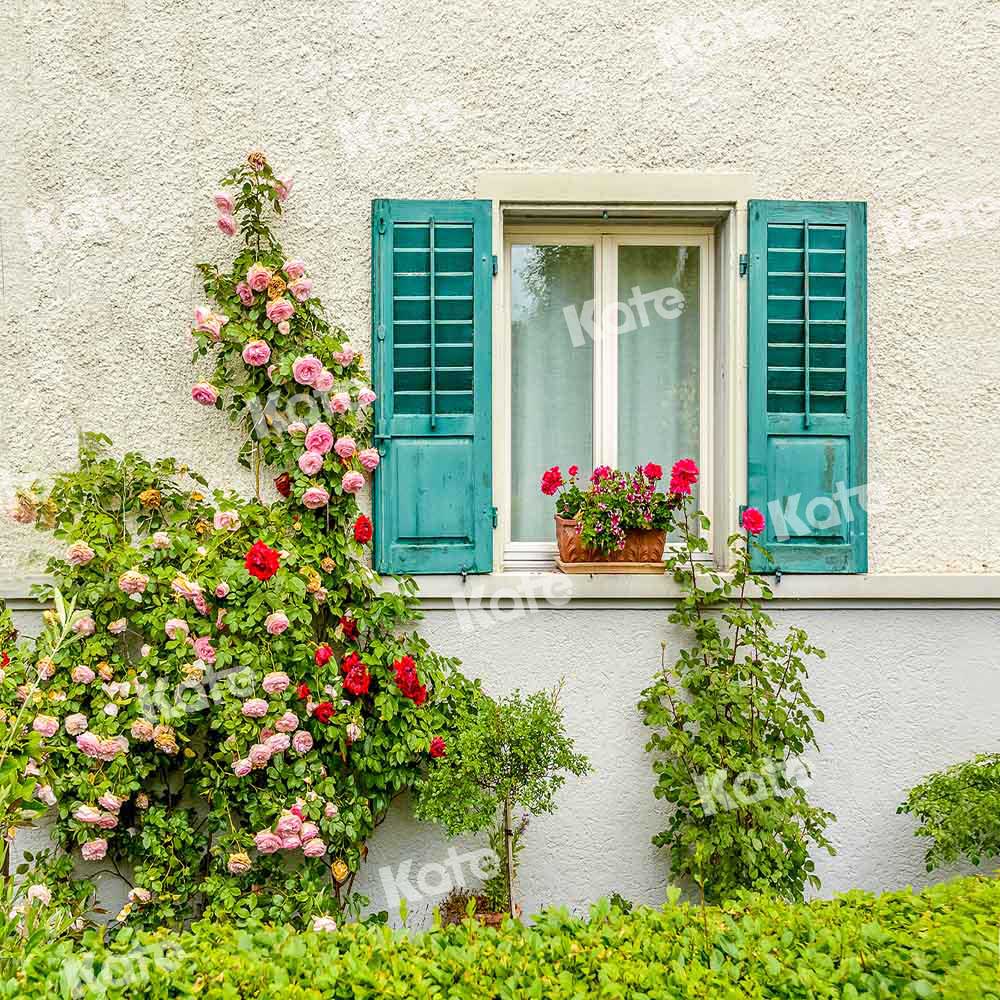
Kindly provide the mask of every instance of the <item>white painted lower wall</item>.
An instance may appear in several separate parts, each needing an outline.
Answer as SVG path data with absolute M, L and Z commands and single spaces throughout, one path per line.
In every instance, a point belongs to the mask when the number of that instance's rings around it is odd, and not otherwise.
M 900 602 L 890 607 L 780 608 L 773 613 L 779 626 L 800 625 L 830 655 L 813 669 L 808 687 L 827 719 L 818 729 L 820 752 L 812 754 L 815 801 L 838 816 L 829 832 L 839 854 L 816 856 L 823 895 L 852 888 L 882 890 L 937 881 L 948 873 L 926 874 L 922 859 L 925 845 L 912 836 L 913 819 L 895 813 L 908 788 L 928 772 L 987 750 L 997 750 L 1000 709 L 1000 609 L 991 604 L 956 607 Z M 491 694 L 550 686 L 565 677 L 564 699 L 568 728 L 595 768 L 590 777 L 569 780 L 559 796 L 559 813 L 531 822 L 517 889 L 528 914 L 549 903 L 577 910 L 610 891 L 650 904 L 661 903 L 669 877 L 665 854 L 652 846 L 651 837 L 664 826 L 664 805 L 653 797 L 653 776 L 636 703 L 657 666 L 661 640 L 676 650 L 683 637 L 667 623 L 665 609 L 588 608 L 572 602 L 564 608 L 540 610 L 469 631 L 452 610 L 429 611 L 421 629 L 437 650 L 462 657 L 467 674 L 480 677 Z M 421 874 L 425 889 L 448 885 L 451 877 L 435 867 L 482 844 L 469 840 L 450 842 L 437 827 L 415 822 L 401 801 L 371 842 L 367 868 L 358 886 L 379 910 L 388 906 L 381 869 L 404 876 L 419 893 Z M 440 895 L 410 900 L 411 923 L 425 923 Z M 18 848 L 38 845 L 45 836 L 39 830 L 19 837 Z M 110 907 L 118 901 L 120 887 L 109 883 L 101 891 Z M 466 863 L 467 883 L 475 882 Z

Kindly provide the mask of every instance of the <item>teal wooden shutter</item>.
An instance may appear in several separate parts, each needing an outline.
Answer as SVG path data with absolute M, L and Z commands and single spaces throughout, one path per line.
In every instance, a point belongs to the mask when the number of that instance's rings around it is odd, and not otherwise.
M 378 395 L 375 414 L 376 443 L 383 457 L 374 482 L 375 566 L 381 572 L 414 574 L 491 572 L 493 527 L 491 417 L 492 250 L 490 201 L 441 201 L 378 200 L 373 203 L 372 229 L 374 373 Z
M 768 526 L 760 541 L 771 553 L 771 562 L 758 555 L 753 565 L 758 572 L 859 573 L 867 571 L 867 520 L 862 491 L 867 487 L 866 204 L 753 201 L 749 202 L 748 503 L 764 512 Z

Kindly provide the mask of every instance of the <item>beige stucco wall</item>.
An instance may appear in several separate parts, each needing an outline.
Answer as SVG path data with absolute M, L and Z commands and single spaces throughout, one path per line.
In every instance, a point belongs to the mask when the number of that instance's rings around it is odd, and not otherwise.
M 1000 571 L 1000 534 L 993 529 L 1000 472 L 995 444 L 1000 405 L 1000 307 L 996 293 L 1000 79 L 993 47 L 1000 36 L 997 5 L 987 1 L 801 3 L 783 0 L 758 5 L 679 2 L 407 2 L 395 0 L 267 5 L 209 0 L 52 2 L 12 0 L 1 13 L 4 163 L 0 195 L 4 339 L 0 400 L 0 500 L 8 501 L 14 484 L 72 461 L 77 428 L 107 430 L 121 445 L 182 456 L 220 481 L 248 483 L 233 461 L 236 441 L 214 414 L 191 404 L 186 327 L 200 291 L 191 264 L 232 250 L 214 231 L 210 194 L 223 170 L 256 144 L 297 182 L 282 233 L 286 247 L 307 259 L 323 299 L 361 346 L 368 340 L 370 198 L 470 196 L 478 173 L 490 169 L 749 172 L 760 197 L 863 199 L 870 204 L 870 371 L 871 567 L 879 573 Z M 1 574 L 18 576 L 33 537 L 5 522 L 0 529 Z

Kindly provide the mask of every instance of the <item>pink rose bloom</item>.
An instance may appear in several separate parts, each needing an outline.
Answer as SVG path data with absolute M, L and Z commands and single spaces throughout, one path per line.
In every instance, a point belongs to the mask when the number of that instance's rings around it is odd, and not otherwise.
M 313 425 L 309 430 L 305 439 L 305 445 L 306 449 L 318 452 L 324 455 L 330 451 L 334 443 L 334 436 L 329 426 L 324 423 L 320 422 Z
M 54 736 L 59 727 L 58 720 L 52 716 L 44 715 L 39 715 L 34 718 L 32 725 L 33 730 L 46 738 Z
M 324 368 L 319 359 L 312 355 L 306 355 L 296 358 L 292 365 L 292 373 L 294 380 L 300 384 L 307 385 L 312 385 L 316 378 Z
M 361 473 L 354 471 L 350 471 L 345 473 L 342 479 L 342 487 L 346 493 L 355 494 L 361 490 L 365 483 L 364 477 Z
M 377 399 L 376 393 L 370 388 L 366 387 L 359 392 L 358 401 L 360 405 L 364 406 L 369 405 Z
M 294 306 L 290 301 L 280 296 L 279 298 L 269 301 L 266 307 L 266 314 L 268 319 L 275 323 L 278 323 L 289 319 L 294 312 Z
M 205 382 L 199 382 L 192 387 L 191 394 L 193 400 L 205 406 L 213 406 L 218 399 L 219 393 L 217 389 L 209 383 Z
M 372 472 L 376 469 L 380 462 L 380 457 L 377 449 L 373 448 L 369 448 L 361 451 L 358 456 L 359 462 L 368 472 Z
M 324 814 L 326 818 L 331 819 L 337 816 L 339 812 L 339 810 L 336 804 L 328 801 L 324 806 Z
M 275 179 L 274 183 L 275 191 L 280 202 L 286 201 L 293 187 L 293 180 L 289 177 L 280 177 Z
M 92 636 L 96 630 L 96 624 L 92 618 L 88 616 L 77 620 L 73 627 L 73 631 L 78 635 L 84 637 Z
M 234 531 L 240 528 L 241 523 L 239 515 L 236 511 L 229 510 L 227 511 L 217 511 L 214 516 L 213 521 L 214 528 L 217 530 L 227 530 Z
M 310 487 L 303 493 L 302 502 L 305 507 L 312 510 L 319 509 L 325 506 L 329 503 L 330 496 L 327 490 L 321 487 Z
M 227 869 L 231 875 L 241 875 L 246 873 L 251 870 L 252 865 L 249 859 L 246 855 L 241 853 L 232 855 L 227 859 Z
M 172 618 L 167 620 L 164 627 L 167 636 L 172 640 L 189 636 L 189 625 L 184 621 L 176 618 Z
M 81 850 L 82 857 L 86 861 L 93 862 L 102 860 L 105 856 L 107 852 L 108 843 L 105 838 L 98 838 L 82 845 Z
M 248 757 L 253 768 L 258 769 L 266 767 L 271 758 L 272 753 L 269 747 L 263 743 L 253 744 L 248 753 Z
M 232 767 L 234 774 L 238 777 L 244 777 L 249 774 L 252 769 L 252 764 L 249 758 L 244 758 L 233 762 Z
M 313 384 L 313 388 L 320 392 L 327 392 L 333 387 L 334 381 L 334 375 L 328 370 L 324 368 L 316 378 Z
M 357 450 L 357 446 L 355 441 L 352 437 L 346 436 L 337 439 L 334 445 L 334 450 L 339 457 L 343 459 L 347 459 L 354 455 Z
M 100 829 L 108 830 L 117 827 L 118 823 L 118 817 L 109 813 L 102 813 L 96 825 Z
M 287 432 L 289 435 L 298 434 L 304 434 L 308 431 L 306 425 L 301 421 L 292 421 L 287 428 Z
M 252 698 L 244 702 L 241 709 L 243 715 L 248 718 L 261 718 L 266 715 L 269 707 L 266 700 L 258 698 Z
M 288 734 L 279 732 L 272 735 L 267 739 L 266 744 L 272 754 L 277 754 L 288 750 L 291 742 Z
M 165 532 L 159 531 L 152 535 L 152 544 L 154 549 L 161 550 L 168 548 L 171 543 L 169 535 Z
M 293 733 L 298 727 L 299 721 L 297 715 L 293 712 L 287 711 L 279 718 L 275 724 L 276 731 L 284 733 Z
M 278 835 L 282 836 L 298 834 L 302 827 L 302 821 L 299 816 L 291 812 L 285 812 L 279 818 L 274 830 Z
M 203 636 L 195 639 L 193 644 L 195 655 L 206 663 L 214 663 L 216 658 L 216 652 L 212 644 L 210 636 Z
M 289 834 L 282 837 L 282 850 L 294 850 L 301 847 L 301 840 L 299 836 L 295 834 Z
M 237 230 L 237 224 L 232 215 L 224 214 L 217 219 L 217 227 L 225 236 L 234 236 Z
M 333 353 L 332 357 L 335 363 L 343 367 L 349 366 L 352 362 L 355 356 L 355 352 L 350 345 L 345 345 L 342 350 Z
M 275 612 L 267 616 L 264 623 L 266 630 L 270 635 L 275 636 L 281 635 L 289 626 L 289 620 L 283 612 Z
M 254 366 L 262 366 L 268 363 L 271 357 L 271 349 L 265 340 L 251 340 L 246 344 L 242 352 L 242 358 L 247 365 Z
M 219 190 L 213 195 L 214 203 L 219 212 L 224 214 L 233 215 L 235 210 L 235 204 L 233 198 L 226 192 Z
M 130 595 L 143 593 L 148 585 L 149 577 L 132 568 L 119 577 L 118 584 L 119 588 L 125 593 Z
M 278 323 L 277 326 L 279 333 L 285 336 L 289 335 L 290 329 L 290 323 L 286 320 L 285 320 Z
M 89 563 L 95 556 L 94 550 L 84 541 L 80 540 L 74 542 L 67 548 L 65 556 L 66 560 L 70 565 L 79 566 Z
M 350 397 L 348 392 L 339 392 L 330 397 L 329 404 L 331 411 L 337 414 L 343 414 L 348 412 L 350 408 Z
M 290 679 L 287 673 L 280 671 L 268 673 L 263 679 L 262 688 L 269 694 L 279 694 L 286 690 L 290 684 Z
M 67 733 L 72 736 L 77 736 L 86 731 L 88 727 L 88 721 L 86 716 L 81 713 L 73 713 L 64 719 L 64 726 Z
M 56 797 L 50 785 L 44 784 L 36 787 L 35 793 L 38 799 L 46 805 L 51 807 L 55 805 L 57 801 Z
M 250 306 L 253 301 L 253 292 L 249 285 L 244 280 L 237 283 L 235 290 L 241 301 L 244 306 Z
M 228 323 L 228 317 L 221 314 L 216 314 L 207 306 L 196 307 L 195 314 L 194 327 L 195 331 L 208 333 L 213 342 L 218 342 L 221 334 L 221 328 Z
M 310 751 L 313 746 L 313 739 L 310 733 L 304 730 L 300 730 L 294 734 L 292 741 L 292 746 L 296 753 L 304 754 Z
M 98 755 L 99 759 L 105 762 L 111 762 L 120 754 L 128 753 L 129 745 L 127 739 L 121 735 L 99 742 L 99 751 Z M 80 739 L 88 734 L 78 737 L 78 745 Z
M 148 721 L 144 719 L 137 719 L 132 722 L 130 730 L 132 737 L 139 741 L 148 742 L 153 740 L 155 731 L 153 725 Z
M 311 930 L 318 933 L 333 932 L 337 931 L 337 924 L 333 917 L 325 915 L 314 916 L 311 927 Z
M 272 854 L 277 852 L 281 847 L 281 839 L 269 830 L 264 830 L 257 833 L 254 838 L 256 848 L 260 854 Z
M 309 298 L 310 293 L 313 287 L 313 280 L 304 277 L 292 281 L 287 287 L 297 301 L 302 302 Z
M 766 525 L 764 515 L 757 508 L 749 507 L 743 513 L 741 521 L 743 527 L 749 534 L 758 535 L 763 531 Z
M 122 618 L 111 622 L 108 626 L 108 632 L 116 636 L 124 633 L 127 629 L 127 619 Z
M 282 269 L 290 280 L 299 278 L 304 274 L 305 268 L 305 263 L 300 259 L 294 259 L 283 262 Z
M 73 812 L 73 818 L 86 825 L 95 825 L 101 820 L 101 812 L 94 807 L 87 805 L 82 805 Z
M 315 823 L 304 820 L 300 832 L 300 836 L 303 843 L 305 843 L 314 838 L 319 836 L 319 829 Z
M 201 593 L 201 587 L 197 582 L 188 580 L 184 574 L 178 574 L 171 583 L 171 588 L 173 592 L 184 598 L 191 599 L 196 595 Z
M 326 846 L 322 841 L 317 838 L 313 838 L 303 843 L 303 852 L 305 857 L 310 858 L 317 858 L 323 856 L 326 852 Z
M 92 669 L 85 665 L 77 665 L 71 672 L 71 678 L 76 683 L 85 684 L 89 684 L 95 679 L 96 675 Z
M 118 813 L 125 800 L 109 792 L 107 792 L 98 798 L 98 804 L 108 811 L 114 813 Z
M 305 451 L 298 459 L 298 466 L 302 472 L 309 476 L 314 475 L 319 472 L 323 465 L 324 461 L 324 456 L 319 452 L 314 450 Z
M 215 587 L 214 594 L 219 599 L 224 599 L 230 594 L 230 586 L 224 580 Z
M 99 757 L 102 749 L 102 741 L 94 734 L 90 732 L 86 732 L 76 737 L 77 747 L 86 755 L 93 758 Z
M 272 274 L 266 267 L 259 263 L 254 263 L 248 270 L 246 278 L 247 283 L 252 291 L 257 292 L 261 292 L 266 290 L 270 282 Z

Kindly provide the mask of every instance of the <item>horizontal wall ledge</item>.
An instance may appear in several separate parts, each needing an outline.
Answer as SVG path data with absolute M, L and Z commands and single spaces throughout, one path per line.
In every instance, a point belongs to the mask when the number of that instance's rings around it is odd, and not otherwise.
M 469 610 L 526 604 L 542 609 L 612 607 L 623 608 L 668 607 L 680 597 L 680 589 L 671 576 L 646 574 L 628 575 L 569 575 L 558 572 L 512 572 L 487 575 L 431 575 L 415 577 L 422 605 L 429 610 Z M 799 607 L 923 607 L 927 605 L 982 608 L 992 606 L 1000 608 L 1000 574 L 873 574 L 865 575 L 785 575 L 779 583 L 772 580 L 775 604 Z M 0 596 L 12 610 L 32 610 L 41 606 L 29 595 L 33 585 L 47 583 L 45 576 L 0 579 Z M 386 578 L 385 587 L 395 589 L 395 581 Z

